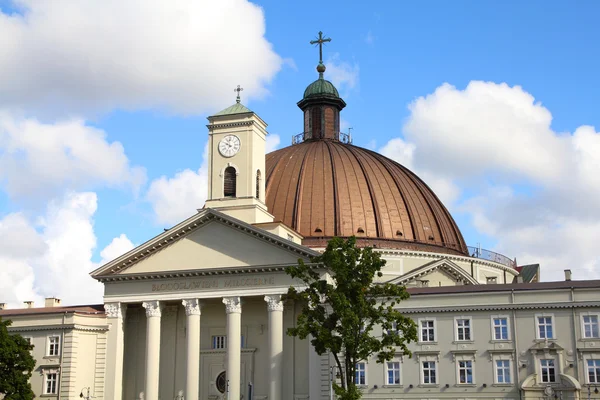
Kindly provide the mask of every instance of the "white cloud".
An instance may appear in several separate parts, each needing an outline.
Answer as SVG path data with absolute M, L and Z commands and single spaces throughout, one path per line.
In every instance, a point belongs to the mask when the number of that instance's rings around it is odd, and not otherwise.
M 341 60 L 339 53 L 334 53 L 325 63 L 326 67 L 325 78 L 331 81 L 339 91 L 353 89 L 357 86 L 359 79 L 359 65 L 356 63 L 352 64 Z
M 428 96 L 419 98 L 410 105 L 411 114 L 403 128 L 404 139 L 392 139 L 381 151 L 415 170 L 444 199 L 463 199 L 456 208 L 471 215 L 473 225 L 480 233 L 491 236 L 497 243 L 496 250 L 518 259 L 519 263 L 541 262 L 543 280 L 563 279 L 562 269 L 572 269 L 576 278 L 600 278 L 600 262 L 595 238 L 600 237 L 600 173 L 600 134 L 591 126 L 581 126 L 572 134 L 554 132 L 551 127 L 552 114 L 519 86 L 473 81 L 463 91 L 445 83 Z
M 16 117 L 6 112 L 0 112 L 0 183 L 4 184 L 7 193 L 13 198 L 46 199 L 60 193 L 65 187 L 72 190 L 85 189 L 99 183 L 114 186 L 128 185 L 136 189 L 145 182 L 146 177 L 144 168 L 131 166 L 122 146 L 119 142 L 108 143 L 104 131 L 86 125 L 82 120 L 71 120 L 47 124 L 42 123 L 35 119 Z
M 100 253 L 101 259 L 100 266 L 111 261 L 131 250 L 135 247 L 134 245 L 124 233 L 119 236 L 114 238 L 113 239 L 110 244 L 105 247 Z
M 208 166 L 207 162 L 208 154 L 208 145 L 205 145 L 202 158 L 202 166 L 196 171 L 186 169 L 177 173 L 171 178 L 163 176 L 152 181 L 146 196 L 153 209 L 157 223 L 172 225 L 176 224 L 196 213 L 199 208 L 203 207 L 207 197 L 208 183 Z
M 44 215 L 32 221 L 19 214 L 9 214 L 0 220 L 0 242 L 9 241 L 27 243 L 26 248 L 3 248 L 0 252 L 0 302 L 6 302 L 12 307 L 21 307 L 23 301 L 34 300 L 38 306 L 42 306 L 45 297 L 60 297 L 64 304 L 98 303 L 102 301 L 103 286 L 88 275 L 100 265 L 91 261 L 93 251 L 96 246 L 96 238 L 93 228 L 93 217 L 97 208 L 97 198 L 95 192 L 84 193 L 69 193 L 60 200 L 51 202 Z M 131 244 L 125 235 L 121 235 L 101 252 L 103 258 L 107 259 L 114 256 L 120 251 L 126 251 Z
M 267 136 L 265 147 L 265 152 L 268 153 L 277 150 L 280 144 L 280 136 L 276 134 L 271 134 Z
M 261 8 L 244 0 L 210 1 L 180 0 L 161 2 L 105 0 L 100 2 L 57 0 L 52 1 L 14 0 L 23 13 L 9 15 L 0 13 L 0 108 L 7 107 L 23 109 L 38 116 L 93 115 L 116 108 L 129 109 L 158 108 L 172 113 L 195 114 L 212 111 L 233 101 L 232 89 L 239 83 L 244 87 L 245 97 L 258 98 L 267 94 L 266 86 L 282 66 L 282 61 L 265 38 L 264 14 Z

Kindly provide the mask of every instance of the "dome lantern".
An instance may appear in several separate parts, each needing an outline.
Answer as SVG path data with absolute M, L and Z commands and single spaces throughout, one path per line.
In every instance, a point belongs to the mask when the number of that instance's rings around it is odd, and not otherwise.
M 319 45 L 319 51 L 320 59 L 316 69 L 319 74 L 319 78 L 310 84 L 306 89 L 302 100 L 297 103 L 298 107 L 304 112 L 304 129 L 302 134 L 302 141 L 313 140 L 340 140 L 340 120 L 339 113 L 347 105 L 340 97 L 338 91 L 332 83 L 324 79 L 324 73 L 326 69 L 322 59 L 322 47 L 325 42 L 330 42 L 331 38 L 324 38 L 322 32 L 319 32 L 319 38 L 309 43 Z

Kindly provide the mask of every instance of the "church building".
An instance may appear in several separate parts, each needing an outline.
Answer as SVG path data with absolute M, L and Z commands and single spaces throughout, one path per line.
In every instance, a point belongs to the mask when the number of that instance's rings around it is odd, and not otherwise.
M 288 336 L 285 330 L 294 326 L 303 305 L 281 301 L 290 286 L 302 287 L 285 273 L 285 267 L 319 254 L 331 238 L 356 236 L 359 247 L 372 246 L 387 262 L 380 281 L 406 285 L 412 297 L 397 307 L 418 324 L 419 341 L 410 345 L 412 357 L 399 352 L 392 361 L 379 365 L 373 358 L 357 364 L 357 379 L 367 399 L 600 399 L 597 388 L 600 383 L 600 281 L 572 280 L 570 270 L 561 282 L 541 282 L 539 265 L 518 266 L 510 257 L 467 246 L 453 217 L 428 185 L 407 168 L 379 153 L 353 145 L 351 135 L 340 131 L 340 115 L 346 104 L 332 83 L 325 79 L 326 68 L 321 57 L 317 68 L 318 78 L 308 85 L 297 105 L 302 113 L 303 133 L 294 137 L 291 146 L 266 154 L 267 123 L 242 103 L 239 94 L 234 104 L 208 118 L 208 197 L 197 213 L 90 274 L 104 285 L 104 305 L 62 307 L 51 298 L 45 308 L 0 309 L 0 317 L 14 320 L 11 330 L 31 338 L 38 363 L 31 382 L 37 395 L 49 399 L 75 399 L 87 389 L 92 398 L 110 400 L 222 400 L 330 400 L 331 381 L 337 379 L 333 361 L 327 354 L 318 355 L 308 341 Z M 319 35 L 318 45 L 328 40 Z

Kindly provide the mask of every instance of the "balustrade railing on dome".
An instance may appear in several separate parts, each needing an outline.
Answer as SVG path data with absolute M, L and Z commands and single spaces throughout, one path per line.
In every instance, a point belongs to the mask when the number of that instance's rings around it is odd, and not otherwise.
M 309 132 L 303 132 L 292 136 L 292 145 L 298 144 L 303 142 L 304 141 L 312 138 L 312 134 Z M 338 132 L 338 137 L 340 142 L 348 144 L 352 144 L 352 138 L 350 134 L 342 132 Z
M 473 246 L 467 246 L 470 256 L 473 257 L 490 261 L 498 263 L 514 269 L 517 266 L 515 261 L 504 255 L 488 250 Z

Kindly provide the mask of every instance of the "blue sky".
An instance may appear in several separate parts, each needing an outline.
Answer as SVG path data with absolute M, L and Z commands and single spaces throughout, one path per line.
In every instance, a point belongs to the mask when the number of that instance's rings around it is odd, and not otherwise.
M 26 1 L 22 5 L 0 0 L 0 29 L 25 31 L 24 39 L 0 41 L 0 49 L 18 61 L 0 63 L 0 166 L 11 172 L 0 172 L 0 234 L 9 216 L 18 215 L 40 235 L 42 260 L 51 243 L 48 204 L 61 204 L 69 193 L 94 193 L 98 204 L 83 219 L 90 225 L 89 254 L 92 266 L 104 259 L 101 252 L 123 233 L 132 244 L 141 244 L 171 225 L 168 217 L 161 218 L 151 194 L 153 182 L 162 178 L 171 185 L 186 170 L 198 184 L 207 134 L 206 116 L 235 102 L 234 86 L 243 85 L 242 101 L 266 121 L 278 147 L 290 145 L 292 136 L 302 130 L 301 114 L 296 105 L 305 87 L 317 77 L 318 49 L 308 44 L 321 29 L 333 41 L 324 47 L 327 79 L 333 80 L 348 105 L 341 114 L 345 127 L 353 127 L 354 144 L 378 150 L 415 170 L 439 194 L 454 215 L 468 243 L 495 249 L 522 260 L 546 262 L 555 273 L 567 262 L 577 262 L 596 272 L 600 262 L 591 244 L 573 246 L 580 255 L 575 261 L 571 253 L 551 254 L 557 240 L 579 235 L 594 236 L 600 233 L 598 208 L 572 197 L 592 197 L 600 187 L 594 179 L 598 158 L 580 153 L 598 144 L 600 76 L 597 72 L 600 3 L 592 1 L 443 1 L 301 2 L 259 1 L 256 8 L 241 1 L 212 5 L 183 1 L 160 6 L 160 23 L 148 16 L 153 10 L 141 12 L 132 3 L 109 28 L 110 16 L 119 7 L 114 3 L 81 7 L 82 22 L 62 1 L 44 4 Z M 100 129 L 108 146 L 119 142 L 123 149 L 101 150 L 121 157 L 121 169 L 105 173 L 116 162 L 64 165 L 82 170 L 78 179 L 64 178 L 54 183 L 41 172 L 48 167 L 41 162 L 19 163 L 35 154 L 17 139 L 25 125 L 10 130 L 3 121 L 35 121 L 46 127 L 73 120 L 81 121 L 81 130 Z M 37 288 L 39 260 L 12 258 L 31 266 L 35 294 L 45 290 Z M 67 20 L 55 37 L 41 34 L 62 15 Z M 55 150 L 68 159 L 77 158 L 61 138 Z M 186 32 L 175 29 L 185 15 L 197 24 Z M 596 128 L 581 133 L 581 140 L 562 140 L 584 125 Z M 159 67 L 146 77 L 144 56 Z M 554 235 L 548 240 L 527 241 L 541 232 Z M 17 184 L 29 181 L 39 189 L 23 190 Z M 190 215 L 203 204 L 184 204 Z M 561 164 L 576 171 L 562 178 Z M 145 179 L 136 178 L 135 167 L 145 171 Z M 166 36 L 177 49 L 171 55 Z M 85 27 L 87 18 L 100 28 Z M 503 141 L 502 128 L 512 131 Z M 574 186 L 561 189 L 569 180 Z

